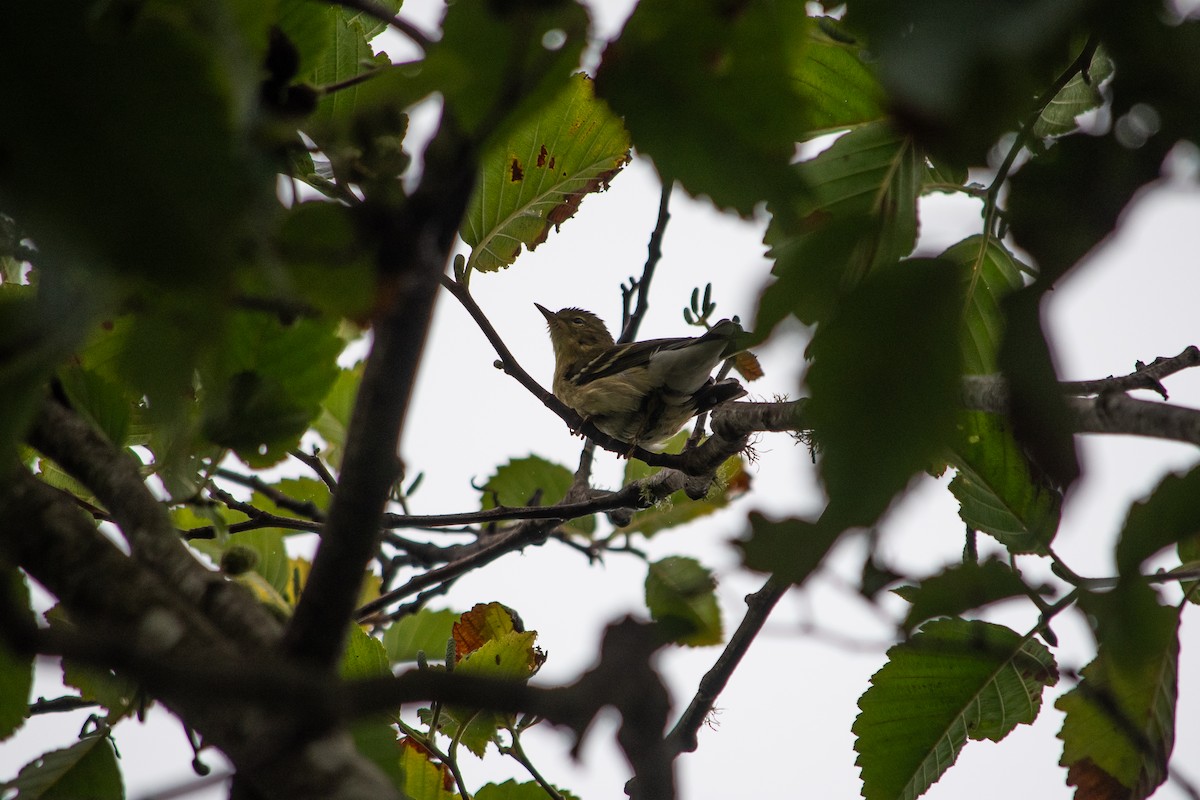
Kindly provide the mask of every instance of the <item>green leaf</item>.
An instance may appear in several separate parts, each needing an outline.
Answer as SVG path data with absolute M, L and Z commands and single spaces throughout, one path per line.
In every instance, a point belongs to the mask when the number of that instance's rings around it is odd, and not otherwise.
M 952 566 L 938 574 L 924 579 L 916 587 L 907 587 L 902 596 L 912 604 L 903 624 L 904 631 L 910 632 L 925 622 L 938 617 L 954 617 L 999 601 L 1015 597 L 1027 597 L 1027 587 L 1018 575 L 1004 563 L 994 558 L 981 563 L 967 562 Z
M 344 680 L 365 679 L 392 675 L 383 642 L 368 634 L 359 625 L 351 625 L 348 640 L 339 669 L 340 677 Z
M 1176 548 L 1183 568 L 1193 568 L 1200 569 L 1200 532 L 1181 540 Z M 1200 605 L 1200 581 L 1193 580 L 1181 582 L 1181 587 L 1190 602 Z
M 1061 517 L 1062 495 L 1034 473 L 1004 419 L 998 416 L 976 412 L 961 412 L 958 416 L 955 436 L 950 448 L 949 460 L 958 472 L 948 487 L 960 504 L 959 515 L 970 528 L 993 536 L 1013 553 L 1043 553 L 1055 537 Z
M 160 286 L 219 286 L 243 255 L 275 205 L 275 174 L 267 148 L 252 144 L 261 133 L 257 111 L 260 63 L 266 41 L 266 27 L 236 15 L 268 4 L 153 3 L 130 10 L 109 5 L 98 9 L 89 0 L 68 0 L 52 7 L 38 3 L 13 6 L 0 33 L 0 107 L 24 111 L 0 120 L 0 148 L 5 154 L 5 209 L 19 219 L 39 248 L 39 263 L 55 271 L 70 265 L 104 266 L 120 275 L 144 277 Z M 47 41 L 76 57 L 39 62 Z M 80 131 L 87 131 L 88 146 L 80 146 Z
M 865 800 L 912 800 L 924 793 L 955 761 L 968 739 L 1000 741 L 1018 724 L 1033 722 L 1040 710 L 1042 689 L 1057 682 L 1057 669 L 1051 654 L 1040 643 L 1001 626 L 983 622 L 949 619 L 930 622 L 910 640 L 888 650 L 888 663 L 872 677 L 871 686 L 859 701 L 860 713 L 853 726 Z
M 489 272 L 510 266 L 520 253 L 523 245 L 532 251 L 575 212 L 586 194 L 603 190 L 629 158 L 629 138 L 619 118 L 610 111 L 607 104 L 593 96 L 592 81 L 583 74 L 574 75 L 556 98 L 519 126 L 508 138 L 495 144 L 481 160 L 481 176 L 467 210 L 461 234 L 464 241 L 472 248 L 466 268 Z
M 724 642 L 720 610 L 715 593 L 716 582 L 711 573 L 694 559 L 682 557 L 669 557 L 650 564 L 645 583 L 645 597 L 651 616 L 667 636 L 674 642 L 689 646 L 715 645 Z
M 325 462 L 335 467 L 340 463 L 341 452 L 345 444 L 349 421 L 352 414 L 363 372 L 363 363 L 361 362 L 350 368 L 339 370 L 331 387 L 322 401 L 320 414 L 314 422 L 313 427 L 325 442 L 326 446 L 321 455 Z
M 335 203 L 313 201 L 298 204 L 288 209 L 279 228 L 274 244 L 279 257 L 286 269 L 283 273 L 273 272 L 274 284 L 263 287 L 268 293 L 303 303 L 334 316 L 360 320 L 366 317 L 374 300 L 376 281 L 371 238 L 356 224 L 348 207 Z
M 1064 742 L 1060 765 L 1068 768 L 1067 784 L 1081 787 L 1075 796 L 1080 797 L 1087 786 L 1099 796 L 1137 799 L 1149 797 L 1167 776 L 1168 759 L 1174 743 L 1178 668 L 1178 610 L 1156 604 L 1138 619 L 1153 632 L 1134 665 L 1125 658 L 1114 658 L 1119 642 L 1101 641 L 1098 656 L 1081 671 L 1083 681 L 1054 704 L 1067 715 L 1058 736 Z
M 620 528 L 624 532 L 637 532 L 648 537 L 667 529 L 674 528 L 724 508 L 735 498 L 748 491 L 751 479 L 745 468 L 745 463 L 739 454 L 729 458 L 718 467 L 707 495 L 699 499 L 691 499 L 682 489 L 655 503 L 652 507 L 635 512 L 629 524 Z M 636 459 L 631 459 L 626 462 L 623 485 L 648 477 L 660 471 L 661 467 L 651 467 Z M 680 452 L 689 435 L 689 431 L 681 431 L 665 443 L 662 452 L 671 453 Z
M 1074 55 L 1066 55 L 1071 37 L 1077 33 L 1082 5 L 1049 3 L 956 3 L 939 0 L 919 0 L 898 4 L 884 0 L 863 0 L 848 4 L 845 25 L 870 43 L 872 64 L 889 97 L 889 112 L 920 132 L 925 144 L 964 163 L 984 163 L 987 150 L 1004 131 L 1013 130 L 1029 111 L 1033 100 Z
M 801 82 L 795 78 L 810 38 L 811 23 L 798 7 L 755 0 L 731 9 L 717 0 L 651 0 L 638 3 L 617 40 L 608 45 L 597 75 L 597 90 L 624 119 L 639 152 L 652 159 L 664 181 L 679 180 L 692 195 L 708 195 L 720 208 L 731 208 L 746 216 L 763 200 L 781 200 L 799 191 L 801 184 L 788 168 L 796 142 L 812 130 Z
M 98 734 L 84 737 L 69 747 L 48 752 L 23 767 L 16 778 L 8 784 L 8 788 L 16 788 L 18 798 L 33 800 L 124 800 L 124 790 L 113 747 L 107 736 Z
M 997 371 L 996 357 L 1003 334 L 1004 317 L 1000 305 L 1001 298 L 1023 286 L 1022 273 L 1029 270 L 993 237 L 973 235 L 948 248 L 938 258 L 958 266 L 966 284 L 966 305 L 963 317 L 963 332 L 960 338 L 963 348 L 963 363 L 965 374 L 989 375 Z
M 305 319 L 286 325 L 265 314 L 235 313 L 221 350 L 212 357 L 203 373 L 207 393 L 203 425 L 204 433 L 212 442 L 234 450 L 246 463 L 257 467 L 273 465 L 299 444 L 299 438 L 318 415 L 320 404 L 338 375 L 336 358 L 344 346 L 330 322 Z
M 499 680 L 527 681 L 541 663 L 542 653 L 534 645 L 537 635 L 535 631 L 522 632 L 514 630 L 487 641 L 461 659 L 455 669 L 455 673 Z M 479 758 L 483 756 L 488 744 L 494 741 L 499 730 L 514 723 L 512 714 L 452 706 L 443 707 L 438 726 L 447 736 L 456 736 L 460 727 L 466 725 L 459 741 Z M 428 724 L 431 720 L 430 711 L 422 709 L 420 718 Z
M 109 722 L 113 723 L 131 710 L 130 706 L 137 693 L 138 688 L 136 684 L 115 674 L 112 670 L 78 662 L 72 659 L 63 658 L 62 663 L 63 684 L 78 689 L 82 698 L 97 702 L 109 710 Z
M 1074 132 L 1079 129 L 1077 120 L 1080 115 L 1100 107 L 1105 100 L 1100 86 L 1113 75 L 1114 66 L 1102 45 L 1096 50 L 1085 73 L 1076 73 L 1042 111 L 1032 130 L 1032 135 L 1037 138 L 1060 137 Z
M 1200 532 L 1200 466 L 1183 475 L 1172 474 L 1165 477 L 1149 496 L 1131 506 L 1116 549 L 1117 568 L 1121 575 L 1135 575 L 1145 560 L 1164 548 L 1179 543 Z
M 1046 286 L 1050 286 L 1112 232 L 1122 211 L 1138 189 L 1161 176 L 1161 166 L 1169 143 L 1154 138 L 1140 148 L 1129 148 L 1110 136 L 1073 136 L 1062 139 L 1044 154 L 1032 160 L 1010 179 L 1007 215 L 1014 241 L 1034 258 Z
M 1005 314 L 1005 336 L 998 354 L 998 363 L 1009 384 L 1009 419 L 1012 424 L 1012 434 L 1028 458 L 1053 487 L 1065 492 L 1081 473 L 1073 432 L 1073 424 L 1060 388 L 1052 354 L 1043 329 L 1040 309 L 1042 288 L 1035 284 L 1011 294 L 1002 301 Z
M 124 387 L 102 375 L 83 368 L 76 363 L 60 369 L 58 373 L 59 382 L 67 396 L 73 409 L 81 413 L 111 442 L 119 448 L 127 445 L 134 414 L 134 401 Z
M 392 623 L 383 634 L 383 643 L 389 659 L 393 663 L 417 661 L 418 652 L 425 652 L 431 661 L 441 661 L 444 655 L 447 641 L 451 638 L 453 625 L 459 618 L 460 614 L 449 609 L 437 611 L 422 609 Z
M 333 44 L 335 16 L 330 6 L 317 0 L 279 0 L 278 17 L 278 27 L 295 49 L 298 58 L 297 75 L 310 79 L 318 69 L 324 67 L 326 53 Z
M 550 506 L 562 501 L 575 478 L 569 469 L 536 456 L 530 456 L 522 459 L 514 459 L 499 467 L 482 487 L 481 508 L 485 510 L 498 507 Z M 589 535 L 594 531 L 595 525 L 594 515 L 565 522 L 564 528 L 572 532 Z
M 314 85 L 322 87 L 340 84 L 363 74 L 391 64 L 387 57 L 377 56 L 368 39 L 362 15 L 337 7 L 327 7 L 323 10 L 327 18 L 322 27 L 330 36 L 323 55 L 310 77 Z M 357 107 L 359 92 L 364 91 L 362 83 L 323 95 L 308 124 L 321 130 L 352 118 Z
M 801 104 L 799 111 L 803 133 L 799 138 L 806 139 L 846 128 L 880 120 L 885 116 L 883 92 L 872 72 L 863 61 L 861 54 L 862 49 L 840 22 L 832 17 L 819 17 L 808 28 L 808 40 L 794 73 Z
M 328 511 L 332 498 L 329 487 L 322 481 L 312 478 L 284 478 L 270 485 L 277 491 L 297 502 L 308 503 L 318 512 Z M 251 503 L 260 510 L 284 516 L 296 516 L 296 512 L 276 505 L 269 497 L 255 490 Z
M 773 215 L 765 235 L 779 280 L 763 293 L 755 329 L 762 336 L 775 321 L 791 312 L 808 325 L 826 318 L 833 312 L 840 298 L 872 273 L 910 254 L 916 244 L 918 196 L 926 162 L 910 140 L 885 123 L 876 123 L 848 132 L 822 153 L 792 168 L 810 189 L 788 204 L 773 203 L 768 207 Z
M 477 800 L 546 800 L 547 794 L 544 788 L 536 782 L 519 783 L 510 779 L 500 784 L 485 784 L 472 796 Z M 575 796 L 558 788 L 559 794 L 566 800 L 578 800 Z
M 435 762 L 429 753 L 422 747 L 407 736 L 402 742 L 400 763 L 403 771 L 403 782 L 399 785 L 402 789 L 405 797 L 411 800 L 453 800 L 460 796 L 447 787 L 453 785 L 453 777 L 447 765 Z M 546 798 L 543 790 L 542 798 Z
M 386 774 L 393 785 L 400 786 L 404 777 L 401 771 L 400 759 L 401 753 L 397 733 L 386 712 L 356 720 L 351 726 L 351 733 L 360 752 L 379 767 Z M 339 675 L 344 681 L 392 676 L 391 670 L 383 644 L 376 638 L 368 634 L 359 625 L 351 625 L 346 646 L 339 668 Z
M 243 531 L 220 539 L 196 540 L 188 543 L 194 548 L 206 554 L 218 565 L 222 564 L 224 555 L 236 548 L 249 549 L 256 554 L 252 568 L 280 595 L 285 594 L 291 581 L 291 569 L 285 544 L 285 532 L 275 527 Z
M 34 659 L 33 653 L 18 654 L 10 650 L 6 641 L 0 639 L 0 741 L 6 739 L 22 726 L 29 713 L 30 692 L 32 688 Z M 5 593 L 1 603 L 10 619 L 6 621 L 6 625 L 17 623 L 33 631 L 36 624 L 30 605 L 29 588 L 20 570 L 0 563 L 0 588 Z
M 773 521 L 753 511 L 749 517 L 751 532 L 750 538 L 733 543 L 743 551 L 743 561 L 748 568 L 767 573 L 771 573 L 799 585 L 815 570 L 843 531 L 838 527 L 796 519 Z
M 915 474 L 936 463 L 953 434 L 960 389 L 958 329 L 962 300 L 958 275 L 948 264 L 933 260 L 911 260 L 877 274 L 845 298 L 834 317 L 819 327 L 809 348 L 813 362 L 806 379 L 812 394 L 806 409 L 823 451 L 819 468 L 831 501 L 822 522 L 845 527 L 872 524 Z
M 81 697 L 99 703 L 109 711 L 108 723 L 114 723 L 129 712 L 138 689 L 137 684 L 116 674 L 113 670 L 64 657 L 61 663 L 63 684 L 78 689 Z M 46 620 L 52 628 L 66 631 L 69 635 L 76 632 L 76 626 L 61 605 L 56 605 L 45 613 Z
M 507 136 L 509 127 L 517 125 L 558 94 L 572 72 L 577 71 L 589 24 L 587 11 L 575 2 L 535 3 L 510 7 L 481 0 L 460 0 L 449 6 L 443 23 L 441 39 L 428 51 L 417 80 L 444 96 L 447 109 L 463 131 L 481 143 Z M 487 54 L 488 68 L 480 69 L 480 54 Z

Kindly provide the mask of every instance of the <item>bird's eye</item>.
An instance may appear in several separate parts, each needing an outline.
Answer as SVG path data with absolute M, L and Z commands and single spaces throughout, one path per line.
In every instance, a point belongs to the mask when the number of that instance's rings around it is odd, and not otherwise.
M 571 319 L 572 324 L 578 326 L 582 326 L 584 323 L 584 318 L 580 316 L 576 316 Z

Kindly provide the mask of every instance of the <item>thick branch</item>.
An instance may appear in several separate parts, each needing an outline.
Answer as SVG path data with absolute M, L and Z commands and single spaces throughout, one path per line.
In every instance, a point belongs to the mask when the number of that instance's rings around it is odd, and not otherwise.
M 165 508 L 149 490 L 134 459 L 113 445 L 77 414 L 50 398 L 41 407 L 28 436 L 29 443 L 43 454 L 51 458 L 94 493 L 109 510 L 129 545 L 134 558 L 152 570 L 186 602 L 203 609 L 225 633 L 242 642 L 270 645 L 278 641 L 280 629 L 275 619 L 243 589 L 207 569 L 194 558 L 180 539 Z
M 1153 401 L 1137 399 L 1122 393 L 1104 393 L 1093 397 L 1067 397 L 1066 404 L 1074 432 L 1136 435 L 1166 439 L 1200 445 L 1200 410 Z M 967 409 L 1003 415 L 1009 412 L 1009 394 L 1007 382 L 999 375 L 965 377 L 963 384 L 962 402 Z
M 477 160 L 473 147 L 456 131 L 449 114 L 444 112 L 441 127 L 427 148 L 424 177 L 399 214 L 391 202 L 363 207 L 384 235 L 379 258 L 382 285 L 379 294 L 382 304 L 375 320 L 373 348 L 367 360 L 351 419 L 339 482 L 307 585 L 286 632 L 288 652 L 332 670 L 337 662 L 367 564 L 378 548 L 382 515 L 391 487 L 400 473 L 397 448 L 431 317 L 439 277 L 443 272 L 475 180 Z
M 265 651 L 240 647 L 217 630 L 202 613 L 202 606 L 183 597 L 151 567 L 123 553 L 95 528 L 95 524 L 61 493 L 45 485 L 21 468 L 10 473 L 0 497 L 0 519 L 21 521 L 5 528 L 0 549 L 59 598 L 73 625 L 28 632 L 19 640 L 8 625 L 2 632 L 19 649 L 78 657 L 135 679 L 204 737 L 206 742 L 220 748 L 265 797 L 313 800 L 383 800 L 397 796 L 385 777 L 357 753 L 343 728 L 314 729 L 305 704 L 298 702 L 273 714 L 262 714 L 257 700 L 229 697 L 192 682 L 171 665 L 236 668 L 243 676 L 254 673 L 254 666 L 266 658 Z

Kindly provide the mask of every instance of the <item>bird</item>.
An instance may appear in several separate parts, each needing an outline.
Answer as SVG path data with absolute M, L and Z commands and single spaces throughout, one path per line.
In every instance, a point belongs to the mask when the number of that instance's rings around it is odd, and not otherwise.
M 656 446 L 679 431 L 694 415 L 747 394 L 737 379 L 714 380 L 710 374 L 719 363 L 741 351 L 742 327 L 735 321 L 723 319 L 700 337 L 653 339 L 617 345 L 601 318 L 585 309 L 570 307 L 554 312 L 535 302 L 547 322 L 555 359 L 552 393 L 604 433 L 635 448 Z

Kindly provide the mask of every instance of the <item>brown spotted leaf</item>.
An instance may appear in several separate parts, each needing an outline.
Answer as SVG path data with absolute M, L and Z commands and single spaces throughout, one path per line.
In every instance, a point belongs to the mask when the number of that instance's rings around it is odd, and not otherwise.
M 586 194 L 603 190 L 629 158 L 629 137 L 621 122 L 601 99 L 594 98 L 591 80 L 582 74 L 574 76 L 558 96 L 525 122 L 507 139 L 497 143 L 481 161 L 481 174 L 463 224 L 461 236 L 472 249 L 467 264 L 468 269 L 494 271 L 511 265 L 524 247 L 532 251 L 547 238 L 549 231 L 573 216 Z

